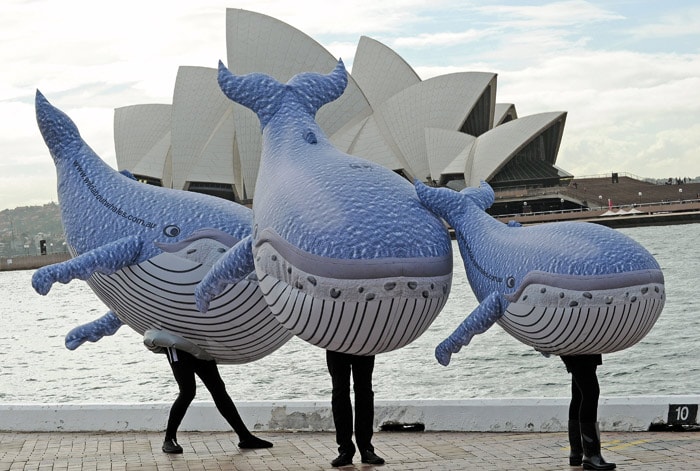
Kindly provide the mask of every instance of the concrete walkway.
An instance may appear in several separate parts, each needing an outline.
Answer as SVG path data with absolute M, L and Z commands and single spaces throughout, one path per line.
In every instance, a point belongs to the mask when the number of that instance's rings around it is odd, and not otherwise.
M 161 452 L 162 433 L 148 432 L 91 433 L 60 432 L 35 433 L 3 432 L 0 436 L 0 471 L 18 470 L 69 471 L 134 470 L 175 471 L 206 470 L 274 471 L 297 470 L 331 470 L 330 460 L 337 455 L 333 432 L 264 432 L 257 435 L 274 443 L 274 448 L 262 450 L 238 450 L 236 434 L 221 432 L 180 432 L 179 440 L 184 449 L 183 455 L 167 455 Z M 386 465 L 376 468 L 383 471 L 396 470 L 480 470 L 561 470 L 582 469 L 568 467 L 568 441 L 566 432 L 546 433 L 403 432 L 376 432 L 374 442 L 377 453 L 386 459 Z M 603 432 L 603 456 L 622 470 L 700 470 L 700 432 Z M 341 469 L 371 470 L 375 467 L 361 464 L 356 454 L 356 464 Z

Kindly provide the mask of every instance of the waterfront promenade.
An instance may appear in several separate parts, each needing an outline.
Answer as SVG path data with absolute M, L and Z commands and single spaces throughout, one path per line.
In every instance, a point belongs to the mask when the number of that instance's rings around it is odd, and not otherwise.
M 183 455 L 165 455 L 160 449 L 164 435 L 159 432 L 55 432 L 43 433 L 1 432 L 0 437 L 0 471 L 59 470 L 63 471 L 136 470 L 170 471 L 222 470 L 257 471 L 326 470 L 333 469 L 329 463 L 337 454 L 333 432 L 257 432 L 259 436 L 274 443 L 274 448 L 261 450 L 238 450 L 236 434 L 224 432 L 181 432 L 178 437 L 184 449 Z M 566 432 L 545 433 L 475 432 L 376 432 L 374 440 L 376 451 L 387 460 L 386 465 L 375 467 L 361 464 L 357 454 L 354 465 L 342 468 L 346 470 L 460 470 L 494 471 L 499 470 L 569 470 L 582 468 L 568 466 L 568 441 Z M 619 470 L 700 470 L 700 432 L 604 432 L 602 437 L 603 457 L 616 463 Z
M 274 443 L 272 450 L 238 450 L 236 437 L 210 401 L 192 403 L 177 436 L 184 449 L 183 455 L 167 455 L 160 451 L 170 403 L 81 405 L 61 404 L 28 404 L 0 405 L 0 471 L 61 471 L 144 470 L 165 471 L 244 470 L 257 471 L 328 470 L 337 450 L 329 401 L 291 401 L 277 403 L 240 401 L 237 405 L 243 419 L 257 435 Z M 388 461 L 380 470 L 480 470 L 572 470 L 568 465 L 567 398 L 484 398 L 458 401 L 377 401 L 375 405 L 376 430 L 373 442 L 377 452 Z M 603 455 L 623 470 L 700 470 L 700 432 L 695 415 L 700 396 L 650 396 L 646 397 L 602 398 L 599 407 Z M 343 469 L 371 470 L 376 468 L 361 464 L 357 454 L 355 465 Z M 689 426 L 670 422 L 678 417 L 687 419 Z

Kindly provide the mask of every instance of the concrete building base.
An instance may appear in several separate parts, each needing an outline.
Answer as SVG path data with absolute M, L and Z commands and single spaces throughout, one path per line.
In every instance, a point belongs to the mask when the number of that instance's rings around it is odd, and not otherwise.
M 561 432 L 567 429 L 569 398 L 500 398 L 492 399 L 375 401 L 375 424 L 377 429 L 470 432 Z M 163 431 L 171 403 L 147 403 L 143 404 L 0 404 L 0 431 L 35 432 L 75 432 L 96 431 L 111 432 L 134 431 Z M 599 420 L 601 431 L 648 431 L 651 425 L 697 424 L 697 414 L 700 395 L 686 396 L 602 397 L 599 403 Z M 334 429 L 329 401 L 269 401 L 261 402 L 241 401 L 236 403 L 242 417 L 252 431 L 299 431 L 320 432 Z M 188 411 L 180 430 L 187 431 L 226 431 L 231 430 L 211 402 L 194 402 Z

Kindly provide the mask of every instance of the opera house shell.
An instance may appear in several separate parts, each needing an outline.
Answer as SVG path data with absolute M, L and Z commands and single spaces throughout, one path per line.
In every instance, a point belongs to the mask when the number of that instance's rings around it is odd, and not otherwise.
M 514 104 L 496 103 L 497 74 L 485 72 L 460 72 L 422 80 L 402 58 L 382 43 L 364 36 L 359 41 L 345 93 L 337 100 L 320 108 L 316 120 L 332 142 L 343 151 L 376 162 L 401 174 L 411 181 L 416 178 L 428 183 L 460 189 L 487 180 L 495 189 L 514 186 L 524 181 L 547 185 L 572 176 L 555 166 L 567 112 L 548 112 L 518 118 Z M 248 204 L 254 197 L 261 146 L 260 124 L 253 112 L 229 100 L 219 89 L 216 68 L 181 66 L 178 71 L 171 105 L 143 104 L 115 109 L 114 130 L 116 154 L 119 170 L 127 169 L 140 179 L 156 185 L 211 194 Z M 272 17 L 241 9 L 226 9 L 227 67 L 237 75 L 261 71 L 284 83 L 298 73 L 312 71 L 326 74 L 332 71 L 338 59 L 306 34 Z

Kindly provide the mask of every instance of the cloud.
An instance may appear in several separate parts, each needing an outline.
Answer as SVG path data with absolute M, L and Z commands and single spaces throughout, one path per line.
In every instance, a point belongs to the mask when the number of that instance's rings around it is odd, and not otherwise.
M 515 103 L 520 116 L 544 111 L 559 110 L 568 112 L 566 126 L 557 165 L 577 175 L 591 175 L 614 171 L 629 172 L 642 177 L 670 176 L 679 174 L 683 176 L 700 176 L 700 159 L 697 153 L 698 146 L 697 125 L 700 114 L 700 54 L 650 54 L 626 51 L 586 51 L 577 55 L 551 57 L 523 70 L 515 70 L 499 76 L 498 100 Z
M 397 48 L 402 47 L 417 47 L 419 48 L 436 47 L 459 44 L 472 43 L 477 41 L 490 35 L 489 31 L 470 29 L 462 32 L 441 32 L 432 34 L 424 33 L 410 37 L 403 37 L 397 38 L 392 41 L 392 45 Z
M 660 16 L 657 21 L 653 21 L 647 24 L 640 25 L 633 28 L 626 29 L 626 34 L 637 39 L 666 38 L 676 38 L 686 36 L 697 36 L 699 31 L 700 19 L 700 7 L 693 6 L 679 11 L 674 11 Z
M 600 7 L 591 2 L 579 0 L 543 3 L 539 5 L 490 5 L 473 7 L 473 10 L 491 18 L 496 23 L 503 28 L 533 29 L 559 27 L 568 27 L 586 23 L 621 19 L 625 17 Z
M 114 108 L 143 103 L 170 103 L 179 65 L 214 67 L 219 59 L 225 59 L 225 8 L 241 8 L 269 15 L 304 31 L 350 67 L 360 36 L 365 34 L 395 49 L 423 79 L 454 72 L 477 71 L 498 73 L 497 101 L 514 103 L 520 115 L 554 111 L 569 112 L 557 165 L 576 174 L 595 174 L 611 171 L 610 166 L 644 176 L 700 172 L 696 125 L 700 120 L 700 62 L 699 41 L 700 7 L 687 3 L 572 1 L 534 2 L 527 4 L 511 0 L 498 2 L 399 0 L 361 0 L 349 2 L 266 0 L 230 2 L 223 0 L 124 0 L 117 2 L 26 0 L 6 0 L 0 18 L 0 61 L 5 65 L 0 80 L 0 140 L 2 147 L 0 200 L 4 208 L 24 204 L 14 196 L 32 187 L 37 195 L 48 195 L 43 201 L 55 200 L 55 173 L 36 126 L 33 103 L 36 88 L 73 118 L 89 145 L 111 165 L 115 165 L 112 129 Z
M 557 165 L 581 177 L 613 172 L 625 172 L 644 178 L 653 178 L 686 177 L 693 178 L 700 177 L 700 168 L 687 164 L 698 160 L 697 150 L 700 146 L 700 124 L 684 122 L 678 120 L 675 127 L 671 127 L 661 130 L 654 126 L 645 126 L 641 124 L 639 128 L 626 133 L 615 135 L 602 134 L 590 129 L 573 134 L 563 141 Z

